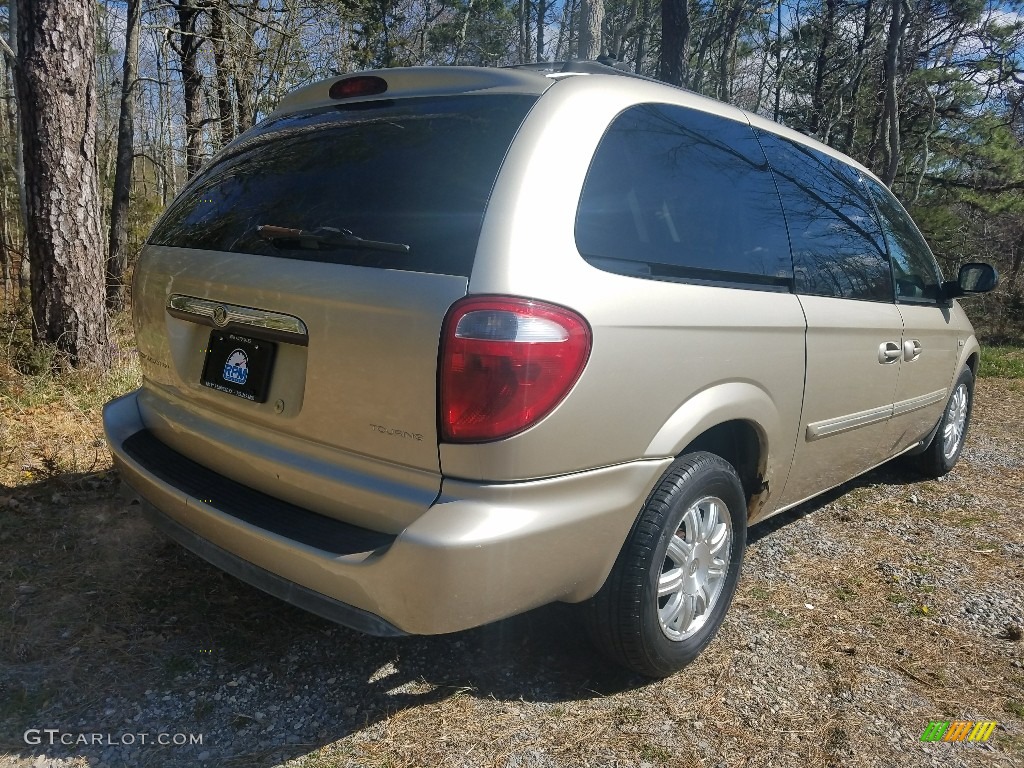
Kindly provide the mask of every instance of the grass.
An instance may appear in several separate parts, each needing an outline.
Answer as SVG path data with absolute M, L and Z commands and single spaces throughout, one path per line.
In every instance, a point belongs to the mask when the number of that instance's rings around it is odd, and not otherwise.
M 1024 348 L 1012 346 L 986 346 L 982 348 L 979 378 L 1001 378 L 1024 379 Z
M 673 755 L 669 750 L 661 746 L 644 744 L 640 750 L 640 756 L 643 760 L 662 764 L 666 764 L 672 761 Z
M 775 626 L 785 629 L 790 629 L 796 625 L 796 619 L 779 610 L 769 608 L 765 611 L 765 615 L 771 619 Z
M 9 343 L 0 349 L 0 486 L 10 487 L 64 475 L 82 473 L 103 473 L 110 469 L 110 460 L 102 438 L 101 409 L 106 402 L 139 386 L 141 377 L 137 356 L 131 344 L 127 314 L 115 318 L 112 337 L 116 347 L 113 365 L 109 371 L 67 369 L 26 374 L 18 370 L 18 351 Z
M 22 717 L 33 714 L 45 705 L 51 695 L 50 691 L 44 687 L 33 691 L 21 686 L 15 686 L 12 690 L 8 690 L 0 705 L 0 719 L 12 717 Z
M 857 593 L 853 588 L 845 584 L 841 584 L 836 589 L 836 596 L 843 602 L 849 602 L 855 599 Z
M 181 656 L 173 655 L 164 660 L 162 670 L 164 677 L 168 680 L 193 670 L 197 663 L 192 659 L 186 658 Z

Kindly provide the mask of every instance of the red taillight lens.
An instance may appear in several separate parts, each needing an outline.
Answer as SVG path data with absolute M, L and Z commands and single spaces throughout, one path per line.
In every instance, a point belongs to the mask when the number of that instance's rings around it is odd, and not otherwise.
M 528 428 L 552 411 L 562 400 L 579 377 L 588 359 L 591 346 L 591 329 L 580 315 L 562 307 L 525 299 L 486 297 L 472 297 L 457 302 L 448 313 L 443 331 L 440 382 L 441 427 L 443 439 L 452 442 L 478 442 L 505 438 Z
M 329 94 L 332 99 L 343 99 L 361 96 L 377 95 L 385 92 L 389 86 L 383 78 L 375 76 L 356 76 L 337 81 L 331 86 Z

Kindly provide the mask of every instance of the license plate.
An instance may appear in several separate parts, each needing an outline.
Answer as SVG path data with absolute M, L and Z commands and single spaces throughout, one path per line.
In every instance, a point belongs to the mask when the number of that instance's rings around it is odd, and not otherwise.
M 220 331 L 213 331 L 210 336 L 201 378 L 202 385 L 255 402 L 266 402 L 276 349 L 276 343 Z

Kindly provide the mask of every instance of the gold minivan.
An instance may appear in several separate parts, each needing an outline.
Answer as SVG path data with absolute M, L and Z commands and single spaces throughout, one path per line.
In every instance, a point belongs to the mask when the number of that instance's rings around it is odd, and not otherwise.
M 901 205 L 866 168 L 820 143 L 734 107 L 593 62 L 530 69 L 414 68 L 365 72 L 307 86 L 211 160 L 169 207 L 151 234 L 135 273 L 132 306 L 144 386 L 105 407 L 105 430 L 118 469 L 158 527 L 200 557 L 284 600 L 371 635 L 446 633 L 490 622 L 554 601 L 579 603 L 597 645 L 613 659 L 646 676 L 667 676 L 693 659 L 715 635 L 735 591 L 749 526 L 904 453 L 929 475 L 948 473 L 959 457 L 968 426 L 980 347 L 956 297 L 993 288 L 998 277 L 988 264 L 965 264 L 956 282 L 945 282 L 927 245 Z

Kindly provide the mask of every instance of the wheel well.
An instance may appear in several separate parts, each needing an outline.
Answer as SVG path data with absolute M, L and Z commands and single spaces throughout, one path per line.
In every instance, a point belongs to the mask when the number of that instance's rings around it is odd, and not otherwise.
M 976 377 L 977 375 L 979 363 L 979 354 L 976 352 L 970 355 L 967 361 L 967 365 L 971 370 L 973 375 Z
M 758 498 L 766 490 L 763 480 L 764 465 L 762 443 L 757 430 L 749 421 L 734 420 L 717 425 L 707 430 L 688 444 L 681 454 L 697 451 L 706 451 L 717 455 L 729 462 L 734 468 L 739 476 L 748 502 L 748 509 L 753 513 L 759 505 Z

